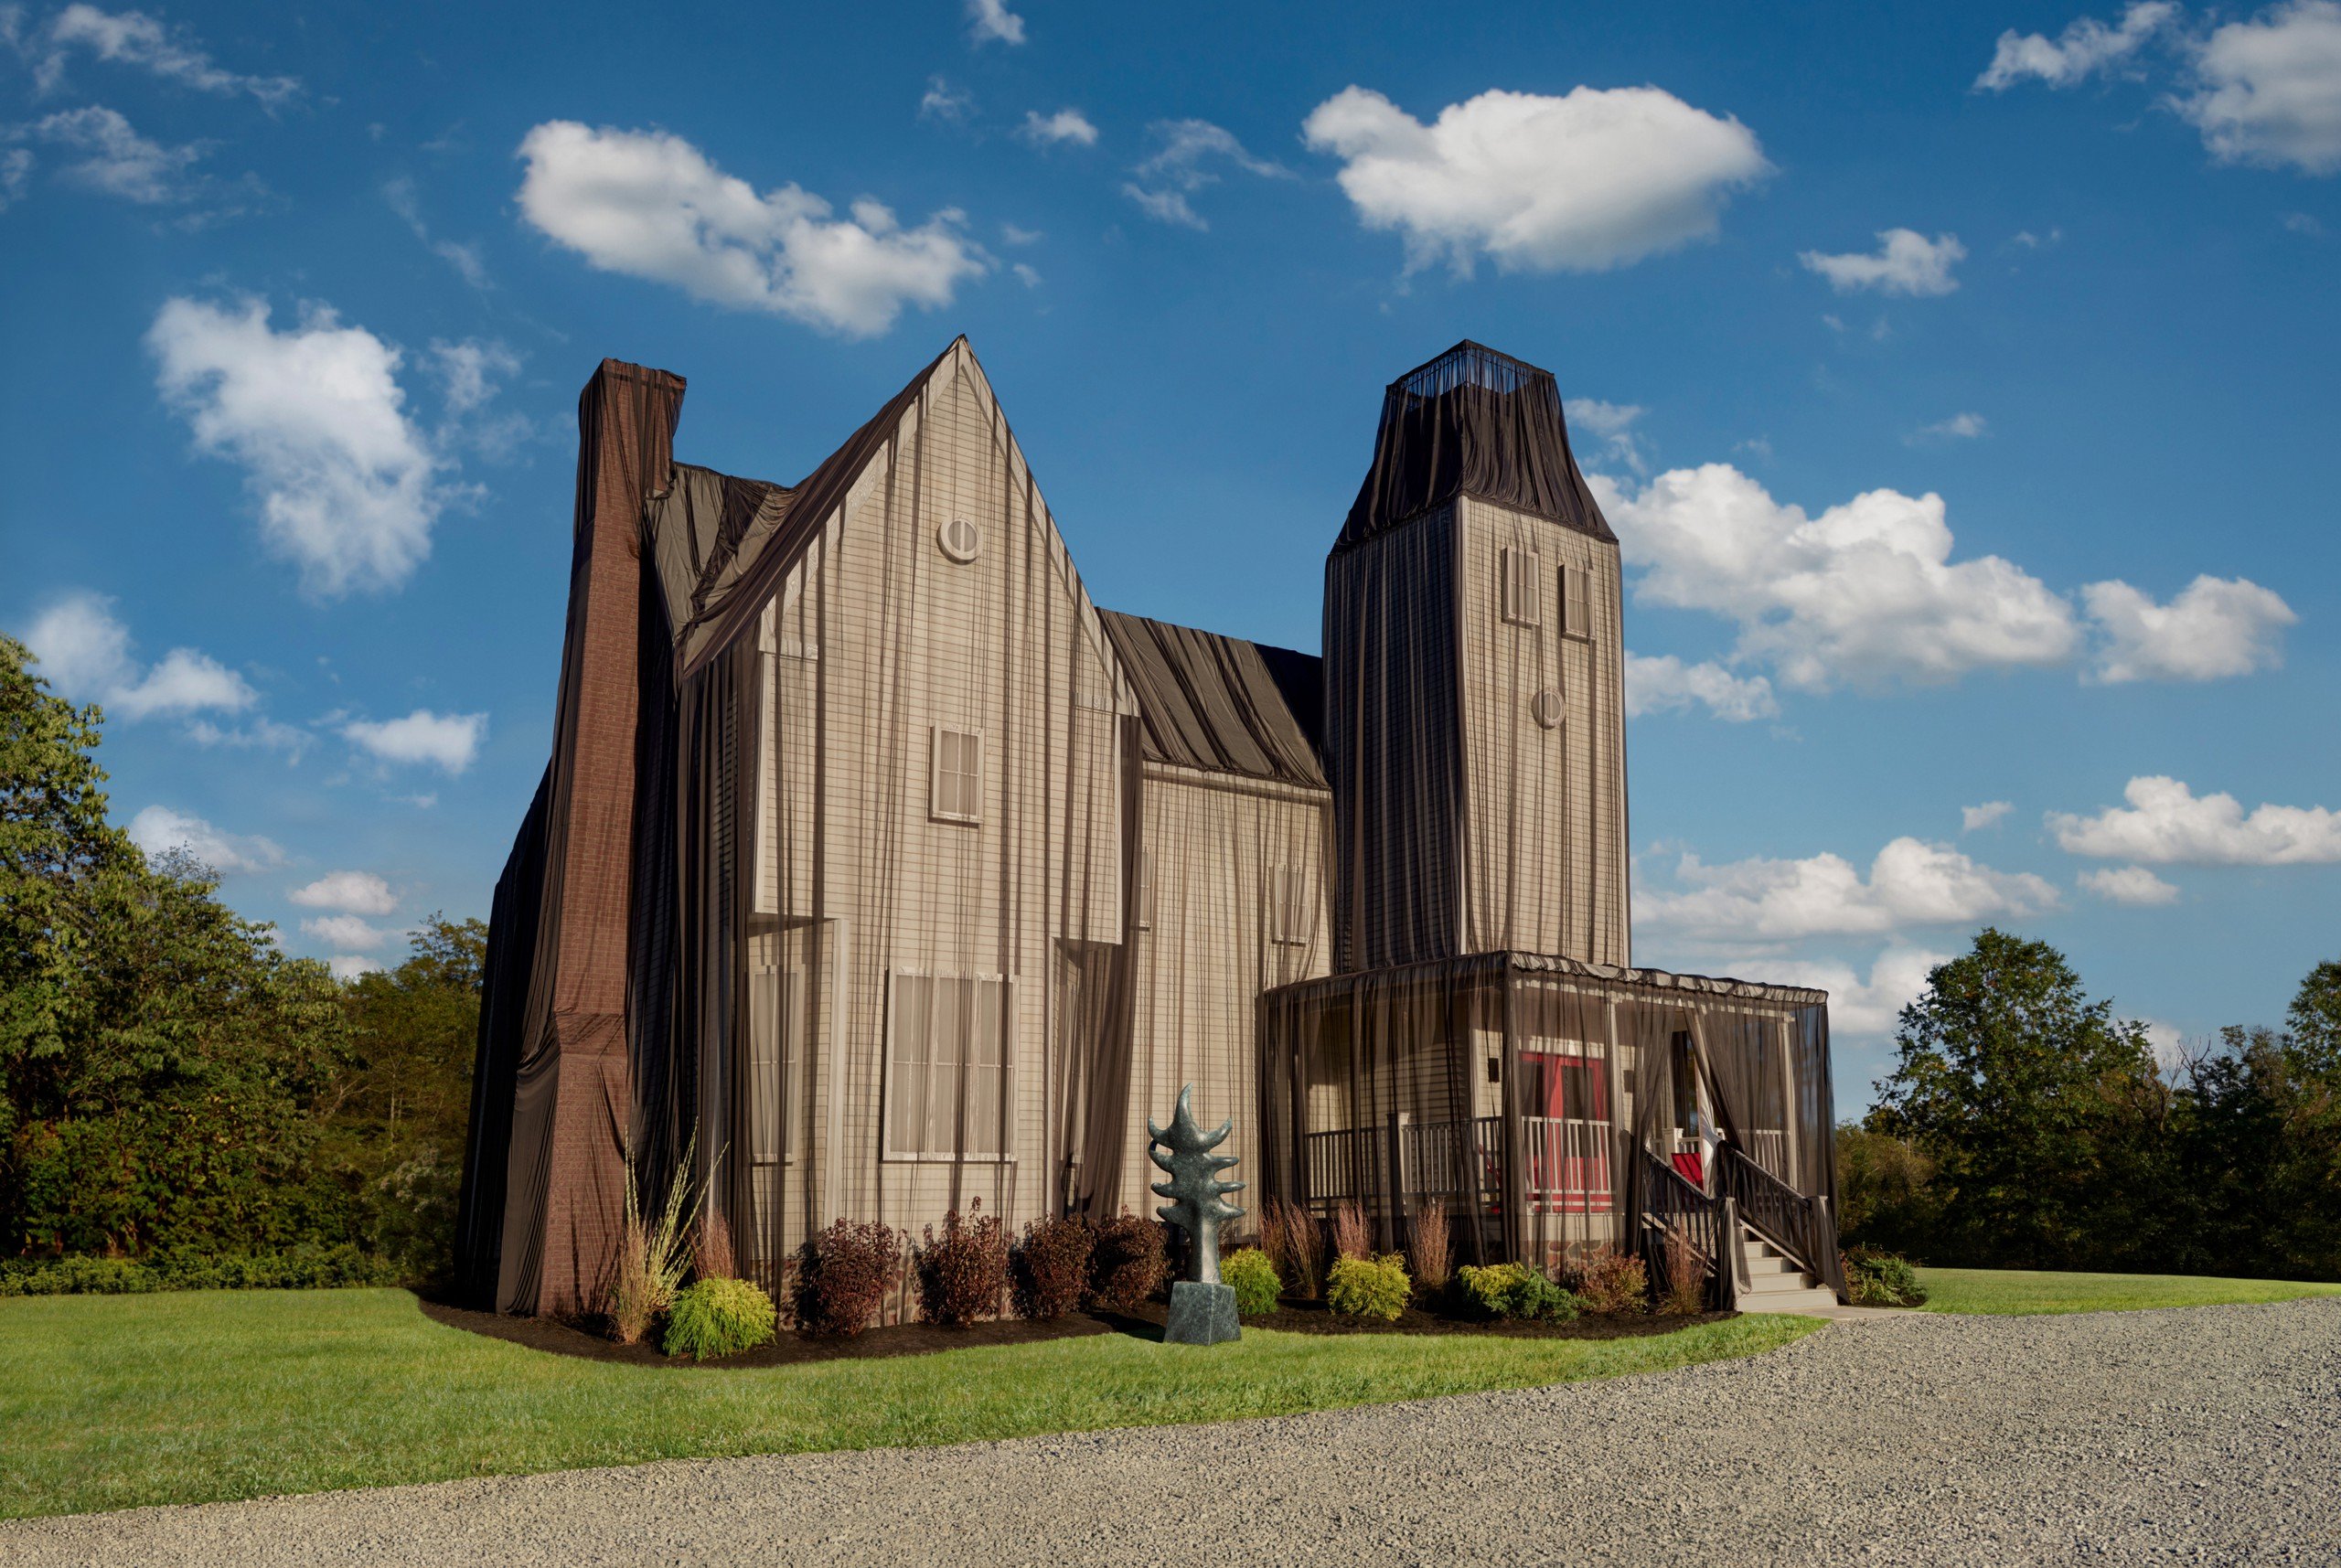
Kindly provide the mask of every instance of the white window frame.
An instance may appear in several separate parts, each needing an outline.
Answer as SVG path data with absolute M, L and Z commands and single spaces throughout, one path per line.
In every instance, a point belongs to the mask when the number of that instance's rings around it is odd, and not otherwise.
M 1270 868 L 1267 882 L 1267 929 L 1270 942 L 1284 945 L 1305 945 L 1314 939 L 1314 911 L 1306 868 L 1290 864 L 1280 864 Z
M 1141 848 L 1138 856 L 1137 885 L 1132 917 L 1133 929 L 1151 930 L 1154 924 L 1156 891 L 1153 857 L 1150 849 Z
M 980 825 L 983 817 L 985 738 L 983 731 L 937 724 L 931 726 L 930 760 L 930 816 L 935 820 L 967 825 Z M 973 769 L 946 770 L 945 765 L 946 738 L 973 742 L 974 761 Z M 964 783 L 972 795 L 972 801 L 955 793 L 946 795 L 946 780 Z
M 1581 569 L 1564 564 L 1560 571 L 1560 589 L 1562 606 L 1562 628 L 1565 635 L 1580 640 L 1589 639 L 1591 634 L 1589 612 L 1589 573 Z
M 888 971 L 882 1094 L 880 1108 L 882 1159 L 888 1163 L 1016 1164 L 1017 1116 L 1014 980 L 1000 974 L 955 975 L 906 967 Z M 898 1077 L 904 1060 L 897 1042 L 898 1025 L 902 1022 L 901 981 L 913 978 L 933 981 L 956 981 L 996 987 L 999 1008 L 1000 1141 L 1005 1147 L 998 1150 L 961 1150 L 957 1153 L 899 1147 L 894 1137 L 895 1108 L 903 1089 Z M 931 1055 L 919 1064 L 927 1073 L 930 1093 L 935 1067 Z M 963 1078 L 967 1065 L 964 1045 L 954 1071 Z
M 1507 545 L 1499 551 L 1500 604 L 1502 619 L 1510 624 L 1531 627 L 1541 626 L 1540 559 L 1536 551 Z

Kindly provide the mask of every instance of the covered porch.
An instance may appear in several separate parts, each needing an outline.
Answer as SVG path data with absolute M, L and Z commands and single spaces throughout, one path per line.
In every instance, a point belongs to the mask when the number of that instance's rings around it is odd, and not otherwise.
M 1555 1271 L 1576 1267 L 1605 1245 L 1660 1261 L 1672 1237 L 1692 1249 L 1718 1307 L 1783 1283 L 1762 1276 L 1792 1275 L 1804 1290 L 1837 1289 L 1832 1098 L 1824 994 L 1808 989 L 1584 964 L 1547 955 L 1496 953 L 1310 981 L 1269 991 L 1262 1001 L 1263 1189 L 1326 1217 L 1344 1202 L 1358 1205 L 1386 1248 L 1405 1245 L 1415 1215 L 1433 1205 L 1446 1211 L 1460 1262 L 1519 1259 Z

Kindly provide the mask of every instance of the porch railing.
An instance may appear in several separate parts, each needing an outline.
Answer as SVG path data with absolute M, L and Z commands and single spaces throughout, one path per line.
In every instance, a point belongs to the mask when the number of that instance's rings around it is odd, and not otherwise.
M 1707 1275 L 1709 1306 L 1725 1311 L 1733 1308 L 1737 1298 L 1737 1251 L 1730 1200 L 1711 1196 L 1647 1149 L 1641 1151 L 1644 1189 L 1642 1206 L 1643 1252 L 1654 1288 L 1662 1288 L 1670 1242 L 1677 1240 L 1687 1245 Z
M 1612 1149 L 1616 1136 L 1606 1123 L 1565 1118 L 1526 1117 L 1523 1119 L 1524 1193 L 1532 1205 L 1545 1212 L 1609 1213 L 1612 1207 Z
M 1470 1203 L 1494 1202 L 1502 1189 L 1502 1147 L 1499 1118 L 1483 1117 L 1467 1121 L 1416 1122 L 1402 1116 L 1378 1126 L 1338 1129 L 1308 1134 L 1305 1138 L 1306 1194 L 1314 1206 L 1352 1200 L 1374 1209 L 1384 1194 L 1399 1189 L 1409 1201 L 1435 1199 L 1460 1200 Z M 1389 1166 L 1395 1149 L 1399 1164 L 1399 1181 L 1391 1182 Z

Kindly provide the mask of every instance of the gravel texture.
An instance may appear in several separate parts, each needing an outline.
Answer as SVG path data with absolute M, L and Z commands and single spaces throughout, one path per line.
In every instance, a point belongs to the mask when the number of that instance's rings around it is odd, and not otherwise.
M 2341 1297 L 2279 1305 L 2023 1318 L 1909 1317 L 1838 1324 L 1769 1356 L 1639 1377 L 1268 1420 L 1051 1437 L 946 1448 L 684 1462 L 0 1525 L 0 1563 L 31 1563 L 709 1564 L 1375 1563 L 1926 1564 L 2341 1563 Z

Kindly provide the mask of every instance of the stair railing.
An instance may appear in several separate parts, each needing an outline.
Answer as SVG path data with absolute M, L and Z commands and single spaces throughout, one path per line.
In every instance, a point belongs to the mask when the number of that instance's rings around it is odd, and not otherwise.
M 1710 1196 L 1646 1148 L 1642 1149 L 1644 1193 L 1641 1217 L 1646 1264 L 1653 1268 L 1653 1288 L 1661 1283 L 1656 1275 L 1666 1268 L 1668 1240 L 1679 1237 L 1698 1259 L 1707 1276 L 1710 1305 L 1720 1310 L 1733 1310 L 1738 1296 L 1737 1228 L 1728 1200 Z
M 1719 1148 L 1716 1168 L 1717 1192 L 1733 1203 L 1741 1221 L 1805 1272 L 1822 1281 L 1843 1297 L 1844 1284 L 1837 1258 L 1835 1231 L 1826 1198 L 1801 1194 L 1728 1142 Z

